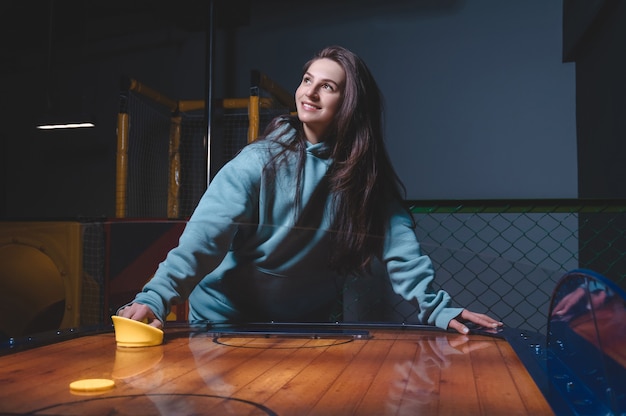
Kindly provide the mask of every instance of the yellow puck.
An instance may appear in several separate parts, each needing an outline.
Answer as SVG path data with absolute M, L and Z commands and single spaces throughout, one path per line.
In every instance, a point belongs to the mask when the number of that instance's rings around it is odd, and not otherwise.
M 115 385 L 114 381 L 110 379 L 82 379 L 71 382 L 69 386 L 71 392 L 82 394 L 92 394 L 104 392 L 113 388 Z

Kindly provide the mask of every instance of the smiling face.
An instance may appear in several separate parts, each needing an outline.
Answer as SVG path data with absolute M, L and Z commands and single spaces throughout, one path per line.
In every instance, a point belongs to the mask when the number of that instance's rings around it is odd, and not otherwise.
M 336 62 L 325 57 L 314 61 L 307 69 L 295 94 L 296 106 L 299 118 L 303 125 L 305 134 L 309 142 L 316 143 L 323 140 L 337 113 L 341 105 L 346 79 L 346 75 L 342 67 Z

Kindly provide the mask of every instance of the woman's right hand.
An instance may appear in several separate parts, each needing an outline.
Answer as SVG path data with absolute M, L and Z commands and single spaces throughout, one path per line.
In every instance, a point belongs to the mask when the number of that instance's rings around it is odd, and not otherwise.
M 133 303 L 126 306 L 119 310 L 117 314 L 122 317 L 139 321 L 147 321 L 148 324 L 157 328 L 162 328 L 163 324 L 156 316 L 152 310 L 148 306 L 141 304 L 137 303 Z

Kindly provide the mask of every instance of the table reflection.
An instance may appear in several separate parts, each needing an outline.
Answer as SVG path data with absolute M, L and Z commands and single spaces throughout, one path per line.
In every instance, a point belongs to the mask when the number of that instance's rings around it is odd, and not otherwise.
M 548 337 L 548 371 L 554 386 L 566 399 L 575 414 L 623 414 L 626 410 L 626 389 L 623 382 L 626 378 L 626 297 L 623 291 L 607 278 L 588 270 L 575 270 L 565 275 L 555 289 L 550 307 Z
M 211 394 L 231 397 L 234 392 L 242 390 L 253 392 L 255 399 L 272 406 L 274 386 L 281 385 L 281 389 L 293 393 L 289 398 L 281 397 L 281 406 L 301 410 L 302 402 L 308 400 L 314 403 L 317 399 L 309 396 L 326 389 L 318 389 L 320 383 L 328 383 L 335 379 L 329 372 L 329 368 L 326 364 L 317 366 L 316 362 L 336 362 L 334 369 L 340 375 L 348 361 L 343 358 L 352 348 L 359 348 L 358 357 L 368 360 L 375 351 L 364 351 L 369 347 L 358 340 L 334 339 L 323 338 L 319 339 L 290 337 L 213 339 L 213 341 L 230 348 L 207 348 L 207 335 L 200 333 L 190 334 L 189 347 L 195 360 L 195 368 Z M 437 407 L 439 399 L 439 383 L 442 377 L 453 377 L 456 370 L 453 365 L 455 356 L 462 356 L 476 350 L 496 347 L 492 341 L 470 340 L 468 336 L 443 334 L 413 340 L 407 350 L 407 342 L 392 343 L 390 350 L 377 352 L 385 355 L 385 365 L 393 368 L 392 375 L 380 384 L 385 386 L 386 392 L 373 395 L 377 402 L 369 404 L 366 396 L 359 411 L 384 408 L 383 414 L 419 414 Z M 241 354 L 249 354 L 254 351 L 247 364 L 245 375 L 233 365 Z M 317 387 L 310 390 L 302 383 L 302 379 Z M 332 413 L 334 408 L 321 409 Z
M 395 378 L 390 385 L 387 400 L 385 404 L 386 414 L 423 414 L 431 409 L 430 405 L 439 400 L 438 393 L 440 380 L 447 377 L 445 373 L 456 371 L 452 366 L 454 356 L 468 354 L 472 351 L 488 348 L 496 348 L 492 342 L 476 341 L 470 342 L 467 336 L 460 335 L 452 337 L 439 336 L 428 339 L 416 341 L 416 354 L 413 359 L 398 360 L 394 365 Z

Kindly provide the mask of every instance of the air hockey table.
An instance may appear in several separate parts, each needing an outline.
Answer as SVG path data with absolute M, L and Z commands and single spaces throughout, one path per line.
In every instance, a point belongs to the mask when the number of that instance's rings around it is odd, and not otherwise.
M 0 350 L 0 415 L 186 415 L 193 414 L 220 415 L 498 415 L 625 414 L 624 295 L 608 280 L 587 271 L 574 271 L 563 277 L 553 295 L 547 336 L 506 328 L 495 331 L 473 329 L 469 336 L 417 325 L 319 323 L 315 324 L 252 323 L 245 325 L 174 324 L 166 327 L 162 345 L 134 348 L 117 346 L 113 327 L 67 330 L 8 342 Z M 82 392 L 69 388 L 72 382 L 86 379 L 106 380 L 109 384 Z

